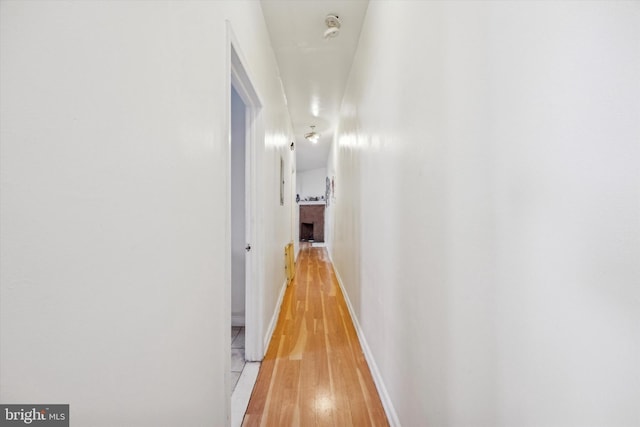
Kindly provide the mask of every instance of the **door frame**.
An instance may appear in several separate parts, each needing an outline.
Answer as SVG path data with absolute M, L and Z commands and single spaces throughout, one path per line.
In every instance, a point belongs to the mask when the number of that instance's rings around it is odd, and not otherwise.
M 228 322 L 230 331 L 231 317 L 231 205 L 230 201 L 231 183 L 231 86 L 235 89 L 246 107 L 245 116 L 245 231 L 246 243 L 251 245 L 251 249 L 247 254 L 245 265 L 245 360 L 250 361 L 261 361 L 264 355 L 264 346 L 261 339 L 263 328 L 261 303 L 263 298 L 260 271 L 262 248 L 260 234 L 257 229 L 257 217 L 258 207 L 256 146 L 263 132 L 260 113 L 262 103 L 249 75 L 245 61 L 229 21 L 226 21 L 227 33 L 227 86 L 226 84 L 228 125 L 228 166 L 227 229 L 227 243 L 226 278 L 229 298 L 227 302 L 229 311 Z

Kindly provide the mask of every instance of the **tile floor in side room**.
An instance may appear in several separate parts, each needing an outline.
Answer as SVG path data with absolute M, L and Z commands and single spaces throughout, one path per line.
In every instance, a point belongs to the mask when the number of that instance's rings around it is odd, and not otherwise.
M 231 332 L 231 393 L 235 390 L 236 386 L 245 366 L 245 327 L 237 327 L 233 326 Z

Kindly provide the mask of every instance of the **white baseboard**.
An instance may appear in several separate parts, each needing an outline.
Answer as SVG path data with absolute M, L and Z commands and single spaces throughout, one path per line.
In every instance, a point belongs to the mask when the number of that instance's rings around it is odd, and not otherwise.
M 327 251 L 330 259 L 340 287 L 344 297 L 356 331 L 359 340 L 378 392 L 384 409 L 391 427 L 401 427 L 398 416 L 392 403 L 372 353 L 354 310 L 339 273 L 335 267 L 330 253 Z
M 267 349 L 277 322 L 280 312 L 281 306 L 287 286 L 287 281 L 285 280 L 278 297 L 277 303 L 265 335 L 264 340 L 264 353 L 266 354 Z
M 240 314 L 238 315 L 232 315 L 231 322 L 231 326 L 245 326 L 245 316 L 244 314 Z

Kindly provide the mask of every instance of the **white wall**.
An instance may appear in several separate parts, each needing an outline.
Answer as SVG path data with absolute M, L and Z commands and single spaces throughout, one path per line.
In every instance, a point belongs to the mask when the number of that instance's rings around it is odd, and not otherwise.
M 325 195 L 326 189 L 326 184 L 325 182 L 327 174 L 327 168 L 317 168 L 319 169 L 314 169 L 298 172 L 297 177 L 297 194 L 299 194 L 301 199 L 308 197 L 319 197 Z
M 247 1 L 189 2 L 131 2 L 1 1 L 0 6 L 0 174 L 0 264 L 0 401 L 5 403 L 46 402 L 70 403 L 72 425 L 97 426 L 133 425 L 138 426 L 225 425 L 229 422 L 230 260 L 228 224 L 229 159 L 228 118 L 229 99 L 227 18 L 231 23 L 264 107 L 259 118 L 263 138 L 258 145 L 256 168 L 260 178 L 257 225 L 262 230 L 261 289 L 264 299 L 260 317 L 267 324 L 284 280 L 282 248 L 291 238 L 291 197 L 280 207 L 277 166 L 281 153 L 290 164 L 290 123 L 259 2 Z
M 343 105 L 340 129 L 329 159 L 328 174 L 336 176 L 336 200 L 331 209 L 331 253 L 402 426 L 628 426 L 640 424 L 640 134 L 640 7 L 638 2 L 428 2 L 377 1 L 370 4 Z

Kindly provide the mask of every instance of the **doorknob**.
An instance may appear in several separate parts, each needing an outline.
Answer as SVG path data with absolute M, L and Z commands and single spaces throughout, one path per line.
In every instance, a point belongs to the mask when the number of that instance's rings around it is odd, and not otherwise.
M 245 249 L 248 253 L 251 249 L 251 245 L 249 244 L 248 244 L 247 245 L 245 248 Z

